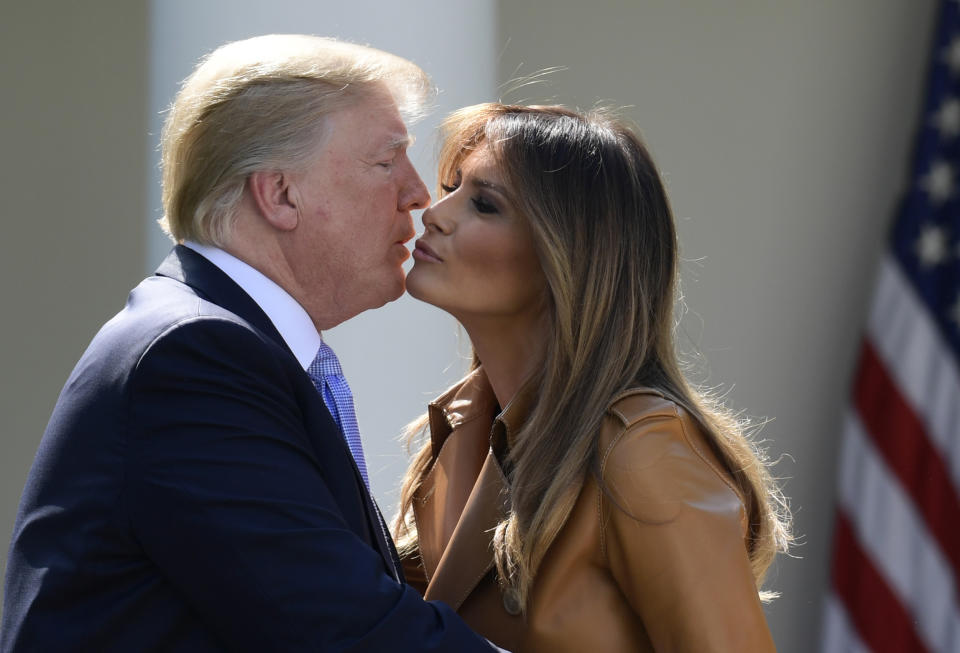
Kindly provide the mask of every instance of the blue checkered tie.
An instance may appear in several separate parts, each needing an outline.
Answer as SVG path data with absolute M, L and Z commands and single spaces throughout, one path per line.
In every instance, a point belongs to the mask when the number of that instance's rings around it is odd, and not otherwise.
M 369 481 L 363 453 L 358 424 L 355 413 L 353 398 L 339 362 L 333 350 L 322 341 L 318 353 L 308 368 L 307 372 L 324 401 L 329 411 L 340 428 L 356 463 L 365 484 L 369 491 Z

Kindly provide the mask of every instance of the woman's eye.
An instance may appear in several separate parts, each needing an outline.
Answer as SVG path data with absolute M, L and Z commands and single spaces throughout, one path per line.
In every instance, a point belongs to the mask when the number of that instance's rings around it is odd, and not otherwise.
M 492 203 L 482 197 L 478 197 L 471 199 L 476 209 L 480 213 L 487 214 L 498 213 L 497 207 Z
M 453 193 L 455 191 L 461 186 L 462 182 L 462 172 L 458 169 L 456 172 L 455 178 L 451 180 L 451 183 L 447 184 L 441 183 L 440 186 L 443 192 L 447 194 Z

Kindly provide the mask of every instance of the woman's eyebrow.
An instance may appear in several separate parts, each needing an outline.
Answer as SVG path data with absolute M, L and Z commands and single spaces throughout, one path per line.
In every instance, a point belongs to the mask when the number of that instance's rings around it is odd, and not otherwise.
M 492 190 L 506 197 L 509 197 L 504 187 L 493 182 L 482 178 L 474 177 L 470 180 L 472 185 Z

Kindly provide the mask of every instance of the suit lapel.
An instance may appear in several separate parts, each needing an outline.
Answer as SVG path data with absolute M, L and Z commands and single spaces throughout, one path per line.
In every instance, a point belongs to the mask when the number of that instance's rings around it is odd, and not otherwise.
M 380 527 L 382 536 L 378 540 L 381 546 L 381 553 L 385 560 L 390 561 L 394 578 L 401 584 L 405 583 L 405 579 L 403 571 L 403 565 L 391 536 L 390 535 L 388 526 L 376 501 L 370 495 L 370 500 L 376 513 Z
M 456 610 L 494 565 L 492 544 L 494 529 L 509 513 L 509 494 L 506 479 L 500 466 L 492 452 L 488 452 L 479 475 L 458 522 L 432 576 L 424 598 L 428 600 L 442 600 Z
M 240 317 L 267 336 L 293 357 L 293 353 L 273 323 L 260 307 L 238 284 L 219 268 L 200 254 L 183 245 L 176 245 L 157 270 L 155 274 L 176 280 L 189 286 L 201 297 Z M 337 438 L 340 442 L 348 464 L 352 466 L 357 487 L 364 509 L 370 536 L 395 579 L 402 583 L 403 576 L 400 563 L 379 509 L 367 489 L 346 442 L 342 436 Z M 317 411 L 323 424 L 322 431 L 339 434 L 339 429 L 319 395 L 313 389 L 312 383 L 304 371 L 304 379 L 311 389 L 309 393 L 322 410 Z

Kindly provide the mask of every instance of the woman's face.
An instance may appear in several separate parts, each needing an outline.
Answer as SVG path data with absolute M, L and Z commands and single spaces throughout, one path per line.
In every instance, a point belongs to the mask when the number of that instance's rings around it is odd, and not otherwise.
M 534 249 L 532 236 L 525 220 L 511 201 L 489 148 L 484 144 L 465 158 L 458 173 L 442 199 L 423 213 L 424 235 L 417 241 L 413 256 L 415 263 L 406 280 L 407 291 L 414 297 L 444 309 L 462 322 L 480 318 L 508 318 L 540 313 L 546 282 Z

